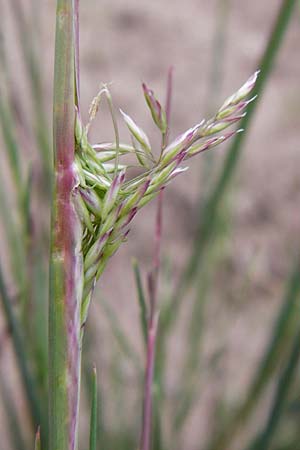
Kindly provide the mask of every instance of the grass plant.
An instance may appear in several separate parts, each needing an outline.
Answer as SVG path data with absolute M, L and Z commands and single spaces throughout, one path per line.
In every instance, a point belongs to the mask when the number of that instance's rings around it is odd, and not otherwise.
M 27 405 L 32 438 L 29 446 L 17 413 L 16 400 L 11 398 L 4 370 L 0 371 L 0 393 L 6 408 L 13 450 L 66 450 L 112 448 L 150 450 L 184 447 L 184 427 L 198 399 L 196 388 L 200 364 L 198 357 L 205 317 L 205 300 L 214 267 L 212 236 L 219 233 L 218 219 L 239 160 L 249 125 L 263 92 L 297 1 L 283 0 L 265 51 L 255 73 L 238 91 L 228 98 L 210 119 L 201 121 L 170 142 L 172 70 L 168 73 L 165 106 L 145 82 L 141 87 L 145 102 L 161 140 L 160 148 L 155 148 L 146 133 L 128 113 L 116 110 L 108 85 L 103 84 L 91 104 L 87 124 L 83 120 L 80 92 L 79 29 L 79 0 L 57 0 L 53 116 L 53 153 L 43 98 L 43 74 L 37 51 L 32 21 L 26 16 L 24 6 L 19 0 L 12 0 L 11 5 L 32 102 L 32 119 L 23 122 L 36 147 L 45 186 L 38 197 L 41 206 L 52 195 L 51 229 L 42 229 L 33 209 L 35 184 L 34 170 L 24 157 L 19 133 L 21 104 L 15 109 L 15 102 L 21 102 L 15 86 L 10 81 L 12 68 L 7 57 L 3 29 L 1 43 L 0 123 L 6 162 L 3 171 L 14 187 L 9 199 L 2 183 L 0 189 L 2 231 L 9 254 L 8 260 L 1 257 L 0 276 L 0 296 L 5 325 L 12 343 Z M 104 300 L 102 308 L 120 351 L 112 355 L 111 383 L 120 384 L 122 361 L 126 361 L 136 374 L 136 394 L 139 410 L 135 418 L 118 424 L 117 430 L 107 425 L 104 395 L 96 372 L 83 358 L 83 342 L 88 314 L 95 288 L 110 260 L 122 244 L 128 240 L 133 219 L 140 210 L 155 198 L 157 202 L 157 215 L 153 242 L 154 250 L 153 263 L 144 280 L 139 263 L 134 261 L 133 268 L 140 318 L 140 327 L 144 361 L 127 335 L 109 302 Z M 221 450 L 231 449 L 266 394 L 267 389 L 275 378 L 277 383 L 266 421 L 258 432 L 251 436 L 247 448 L 252 450 L 275 449 L 279 426 L 284 423 L 299 360 L 299 325 L 297 319 L 299 304 L 299 272 L 298 267 L 293 270 L 269 344 L 243 401 L 217 424 L 207 443 L 200 443 L 198 449 Z M 164 262 L 161 252 L 164 191 L 177 175 L 187 176 L 185 163 L 198 154 L 206 152 L 230 139 L 232 143 L 217 181 L 210 187 L 204 205 L 202 196 L 195 244 L 175 290 L 170 297 L 160 290 L 159 282 L 164 276 Z M 174 403 L 167 393 L 167 371 L 168 339 L 179 316 L 181 302 L 194 282 L 195 300 L 190 310 L 191 319 L 182 371 L 182 386 L 187 379 L 188 385 L 177 390 Z M 108 103 L 115 136 L 108 142 L 92 143 L 90 130 L 104 99 Z M 89 436 L 82 447 L 79 433 L 80 400 L 81 371 L 89 391 L 90 411 Z M 128 130 L 129 143 L 121 141 L 118 127 L 119 119 L 123 120 Z M 49 340 L 47 349 L 45 311 L 49 284 Z M 220 84 L 220 76 L 216 62 L 212 82 Z M 220 38 L 215 47 L 214 62 L 220 53 Z M 38 4 L 33 1 L 31 6 L 39 18 Z M 294 433 L 288 444 L 297 442 L 298 434 Z M 171 417 L 169 431 L 166 426 L 168 410 Z M 88 338 L 84 344 L 88 356 L 90 343 Z M 9 206 L 13 198 L 16 215 Z M 203 270 L 203 261 L 212 261 Z M 50 276 L 48 281 L 47 267 L 50 261 Z M 51 244 L 50 257 L 47 248 L 49 240 Z

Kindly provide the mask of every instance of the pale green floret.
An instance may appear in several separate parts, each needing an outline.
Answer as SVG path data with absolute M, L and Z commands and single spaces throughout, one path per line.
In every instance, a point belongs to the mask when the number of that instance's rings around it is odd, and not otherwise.
M 90 215 L 87 207 L 81 196 L 81 195 L 77 192 L 73 194 L 74 202 L 76 210 L 81 220 L 91 233 L 95 232 L 94 231 L 90 217 Z
M 85 270 L 86 270 L 92 266 L 97 260 L 99 255 L 107 241 L 108 237 L 107 235 L 107 239 L 103 239 L 99 238 L 92 246 L 86 255 L 84 259 L 84 266 Z
M 191 128 L 177 138 L 170 144 L 165 148 L 162 154 L 161 161 L 161 166 L 164 166 L 174 159 L 178 154 L 181 151 L 187 148 L 191 145 L 193 137 L 194 137 L 196 132 L 200 127 L 202 125 L 203 121 L 201 123 Z
M 227 99 L 226 100 L 220 109 L 219 112 L 221 112 L 227 109 L 228 107 L 231 108 L 237 105 L 245 100 L 249 95 L 253 89 L 257 79 L 259 72 L 260 71 L 256 71 L 246 82 L 238 91 Z
M 177 162 L 172 162 L 172 163 L 162 169 L 157 171 L 153 176 L 148 190 L 147 191 L 148 194 L 152 193 L 153 191 L 154 190 L 159 188 L 167 179 L 171 173 L 176 167 L 178 165 Z
M 146 152 L 152 156 L 150 142 L 145 132 L 139 127 L 136 124 L 130 116 L 125 113 L 121 110 L 120 111 L 124 119 L 129 130 L 137 141 L 138 141 Z
M 101 218 L 102 203 L 101 200 L 97 194 L 91 189 L 85 188 L 81 195 L 83 196 L 85 204 L 86 204 L 87 208 L 95 217 L 96 218 Z

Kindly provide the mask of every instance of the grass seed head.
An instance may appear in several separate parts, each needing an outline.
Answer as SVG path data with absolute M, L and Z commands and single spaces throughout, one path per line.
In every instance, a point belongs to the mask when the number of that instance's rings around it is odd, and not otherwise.
M 86 320 L 87 310 L 96 280 L 104 270 L 109 259 L 126 239 L 129 232 L 129 225 L 139 210 L 156 196 L 171 180 L 188 169 L 181 166 L 184 161 L 198 154 L 208 150 L 224 142 L 242 130 L 233 130 L 221 135 L 219 133 L 240 121 L 244 116 L 246 107 L 254 98 L 247 100 L 254 87 L 259 72 L 256 72 L 237 92 L 227 99 L 213 118 L 204 120 L 181 134 L 161 151 L 159 158 L 155 159 L 150 142 L 146 134 L 133 120 L 130 116 L 120 111 L 131 135 L 132 145 L 119 142 L 119 136 L 115 135 L 115 142 L 91 145 L 88 140 L 87 134 L 88 128 L 81 124 L 78 114 L 76 116 L 76 169 L 78 173 L 79 185 L 74 193 L 74 201 L 84 229 L 82 247 L 84 251 L 84 291 L 82 307 L 82 320 Z M 143 83 L 144 96 L 154 121 L 164 137 L 167 129 L 166 114 L 151 90 Z M 119 164 L 119 158 L 130 154 L 135 154 L 141 173 L 133 178 L 128 177 L 127 164 Z M 101 96 L 99 92 L 92 103 L 89 123 L 94 119 L 98 109 Z M 111 96 L 106 85 L 104 92 L 111 104 Z M 117 134 L 116 122 L 114 128 Z

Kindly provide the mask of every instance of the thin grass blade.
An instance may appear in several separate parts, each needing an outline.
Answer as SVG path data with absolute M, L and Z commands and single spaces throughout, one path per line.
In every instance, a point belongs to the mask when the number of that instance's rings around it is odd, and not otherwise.
M 22 192 L 22 179 L 20 165 L 19 154 L 19 150 L 16 138 L 15 133 L 12 116 L 7 104 L 4 103 L 5 98 L 1 91 L 0 100 L 0 119 L 2 134 L 4 141 L 10 167 L 11 172 L 13 177 L 17 192 Z
M 2 304 L 8 328 L 10 330 L 17 362 L 21 376 L 22 381 L 30 410 L 33 428 L 36 429 L 39 423 L 45 425 L 45 418 L 43 417 L 34 381 L 28 367 L 29 356 L 28 355 L 26 349 L 23 344 L 23 339 L 18 322 L 12 307 L 12 303 L 7 291 L 3 276 L 2 268 L 0 266 L 0 295 L 2 300 Z
M 14 450 L 26 450 L 26 447 L 21 424 L 18 416 L 17 411 L 16 405 L 10 391 L 10 387 L 8 385 L 8 380 L 7 373 L 3 373 L 4 369 L 1 368 L 0 377 L 0 382 L 1 404 L 3 405 L 5 412 L 5 417 L 7 418 L 9 430 L 8 430 L 11 437 L 12 446 Z
M 143 286 L 142 281 L 139 265 L 137 260 L 133 260 L 133 264 L 132 262 L 133 267 L 135 282 L 140 313 L 140 326 L 145 346 L 147 343 L 147 307 L 145 298 L 145 294 Z
M 284 407 L 286 406 L 286 400 L 292 384 L 296 376 L 296 371 L 298 368 L 300 356 L 300 329 L 299 329 L 294 339 L 290 354 L 279 378 L 272 405 L 264 429 L 257 439 L 250 445 L 249 450 L 267 450 L 271 448 L 272 439 L 274 438 L 277 428 L 284 411 Z
M 203 260 L 204 250 L 210 241 L 210 237 L 213 235 L 218 209 L 226 193 L 235 172 L 242 150 L 242 146 L 247 136 L 255 112 L 261 100 L 264 89 L 268 80 L 276 57 L 278 53 L 290 20 L 296 4 L 296 0 L 283 0 L 272 31 L 270 35 L 266 49 L 258 65 L 260 72 L 252 94 L 257 97 L 257 101 L 249 103 L 247 110 L 247 115 L 240 121 L 239 127 L 245 131 L 236 135 L 226 156 L 225 162 L 217 182 L 204 207 L 199 209 L 199 217 L 198 230 L 194 242 L 193 251 L 184 272 L 174 299 L 175 303 L 179 301 L 197 272 L 199 265 Z
M 141 374 L 141 366 L 139 357 L 128 337 L 123 330 L 117 315 L 113 309 L 110 305 L 106 300 L 102 298 L 102 304 L 103 310 L 110 325 L 113 334 L 119 347 L 123 354 L 137 370 Z
M 93 369 L 92 386 L 92 401 L 90 419 L 90 441 L 89 450 L 96 450 L 97 448 L 97 439 L 98 419 L 97 410 L 98 404 L 97 406 L 98 401 L 97 386 L 97 375 L 96 368 Z
M 50 137 L 45 110 L 43 102 L 44 97 L 43 92 L 43 87 L 41 69 L 38 57 L 36 53 L 34 28 L 36 24 L 32 24 L 31 22 L 26 20 L 24 8 L 20 0 L 12 0 L 10 3 L 15 21 L 16 25 L 16 29 L 18 34 L 20 47 L 22 52 L 28 79 L 30 84 L 31 93 L 31 97 L 33 101 L 36 140 L 38 148 L 42 155 L 45 174 L 47 177 L 47 182 L 50 183 L 50 179 L 52 164 L 52 153 L 50 143 Z
M 297 260 L 292 274 L 288 283 L 285 298 L 280 312 L 274 327 L 270 341 L 263 356 L 260 364 L 244 401 L 229 420 L 227 420 L 222 427 L 213 437 L 208 446 L 208 450 L 221 450 L 231 442 L 239 430 L 246 422 L 256 407 L 272 376 L 279 366 L 286 354 L 286 349 L 290 347 L 298 328 L 298 319 L 300 311 L 300 288 L 299 261 Z
M 218 212 L 234 174 L 242 151 L 242 146 L 247 136 L 250 123 L 258 106 L 271 71 L 282 42 L 296 4 L 296 0 L 283 0 L 265 50 L 259 63 L 260 73 L 254 88 L 253 94 L 258 96 L 257 101 L 249 103 L 246 116 L 241 121 L 239 125 L 245 131 L 236 135 L 227 154 L 221 173 L 212 191 L 203 207 L 199 207 L 199 217 L 196 234 L 193 244 L 193 248 L 183 273 L 169 302 L 169 306 L 165 308 L 164 312 L 161 316 L 161 327 L 168 329 L 172 326 L 178 316 L 178 311 L 182 299 L 187 292 L 198 271 L 200 265 L 204 260 L 205 251 L 215 231 L 215 227 L 218 222 L 217 219 Z

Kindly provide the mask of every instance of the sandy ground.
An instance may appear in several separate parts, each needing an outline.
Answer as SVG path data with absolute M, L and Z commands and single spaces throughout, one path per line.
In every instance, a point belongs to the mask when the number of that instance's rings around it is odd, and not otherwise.
M 299 83 L 300 69 L 299 47 L 300 31 L 298 10 L 291 23 L 278 58 L 248 135 L 230 199 L 233 210 L 233 217 L 222 263 L 214 278 L 215 284 L 208 307 L 204 354 L 209 356 L 222 347 L 226 348 L 226 362 L 222 368 L 222 384 L 227 398 L 232 401 L 239 398 L 250 378 L 257 360 L 263 349 L 281 298 L 285 280 L 298 244 L 300 218 L 297 206 L 300 202 L 300 164 L 299 135 L 300 91 Z M 141 88 L 141 80 L 146 80 L 159 96 L 164 97 L 166 71 L 170 65 L 174 65 L 174 90 L 172 120 L 172 135 L 174 136 L 200 120 L 207 110 L 209 83 L 212 60 L 211 53 L 216 24 L 218 1 L 189 0 L 185 2 L 177 0 L 143 2 L 135 0 L 85 0 L 81 6 L 81 81 L 83 111 L 87 111 L 90 100 L 95 94 L 101 82 L 111 82 L 115 104 L 125 110 L 153 135 L 153 128 L 144 104 Z M 239 87 L 257 67 L 280 2 L 276 0 L 247 2 L 231 0 L 227 23 L 222 85 L 216 96 L 217 104 Z M 101 284 L 102 294 L 121 312 L 120 319 L 129 336 L 136 342 L 138 313 L 132 297 L 133 277 L 128 263 L 133 256 L 138 258 L 144 271 L 148 270 L 151 264 L 155 205 L 151 205 L 135 221 L 128 244 L 123 247 L 108 269 Z M 175 274 L 180 273 L 191 246 L 195 220 L 199 188 L 206 189 L 201 181 L 204 163 L 201 159 L 191 161 L 188 175 L 182 175 L 168 190 L 165 196 L 164 223 L 164 252 L 171 259 Z M 51 109 L 54 24 L 54 1 L 45 1 L 41 11 L 40 46 L 45 77 L 44 86 L 49 114 Z M 207 412 L 212 396 L 209 386 L 186 430 L 185 450 L 195 449 L 195 443 L 210 424 Z M 111 139 L 112 129 L 106 108 L 93 127 L 93 139 L 100 140 Z M 173 341 L 176 365 L 183 350 L 181 340 Z M 216 151 L 214 163 L 219 168 L 226 149 Z M 109 341 L 111 337 L 108 333 L 103 339 L 106 347 L 104 359 L 109 357 Z M 100 319 L 101 335 L 105 335 L 108 326 Z M 245 279 L 250 272 L 249 280 L 245 293 Z M 127 139 L 126 128 L 122 128 L 122 136 Z M 99 306 L 94 305 L 92 311 L 99 311 Z

